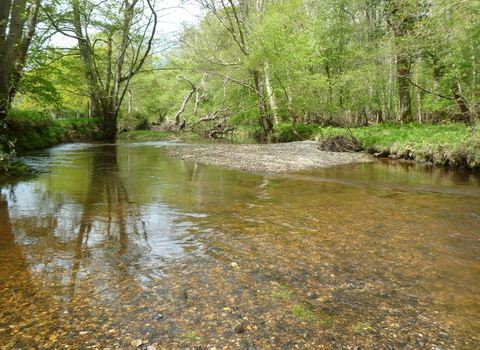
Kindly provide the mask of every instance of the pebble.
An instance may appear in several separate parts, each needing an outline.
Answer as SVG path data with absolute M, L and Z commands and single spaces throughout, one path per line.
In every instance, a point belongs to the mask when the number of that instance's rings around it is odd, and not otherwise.
M 135 339 L 137 340 L 132 340 L 130 344 L 131 345 L 137 347 L 143 344 L 143 341 L 140 339 Z
M 222 166 L 250 172 L 280 173 L 329 167 L 352 163 L 362 163 L 376 161 L 373 157 L 363 153 L 343 152 L 327 152 L 319 150 L 319 142 L 311 141 L 301 141 L 297 142 L 268 144 L 214 145 L 184 146 L 168 148 L 163 150 L 168 154 L 181 159 L 198 163 Z

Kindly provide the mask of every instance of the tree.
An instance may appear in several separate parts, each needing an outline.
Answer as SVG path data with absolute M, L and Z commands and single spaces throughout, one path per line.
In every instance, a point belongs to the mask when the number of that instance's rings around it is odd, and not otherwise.
M 423 31 L 429 33 L 428 40 L 423 41 L 420 50 L 422 54 L 419 69 L 423 74 L 419 77 L 420 82 L 409 82 L 424 94 L 424 101 L 428 108 L 438 111 L 441 116 L 445 115 L 445 109 L 450 111 L 449 120 L 474 123 L 478 114 L 478 100 L 480 96 L 480 88 L 478 80 L 478 58 L 480 54 L 480 5 L 474 1 L 463 1 L 459 2 L 446 0 L 440 4 L 436 4 L 432 9 L 428 20 L 423 25 Z
M 426 1 L 394 0 L 387 0 L 384 5 L 385 19 L 390 29 L 393 33 L 394 38 L 396 74 L 398 90 L 399 106 L 397 121 L 403 124 L 413 122 L 412 101 L 410 91 L 410 79 L 414 53 L 409 47 L 415 47 L 413 40 L 419 39 L 417 31 L 419 23 L 424 17 L 428 16 L 429 10 L 429 5 Z
M 128 90 L 133 77 L 143 71 L 143 67 L 153 48 L 158 20 L 154 0 L 127 0 L 117 1 L 111 0 L 98 3 L 88 0 L 71 0 L 68 4 L 68 11 L 60 17 L 50 14 L 51 21 L 57 30 L 67 36 L 76 40 L 78 45 L 75 49 L 81 59 L 90 99 L 90 108 L 93 115 L 100 117 L 105 139 L 115 139 L 117 134 L 117 122 L 120 108 Z
M 226 34 L 235 44 L 241 56 L 237 56 L 237 65 L 239 60 L 244 63 L 250 54 L 252 44 L 250 38 L 253 27 L 258 25 L 255 20 L 261 21 L 261 17 L 267 5 L 267 1 L 259 1 L 241 0 L 237 1 L 231 0 L 221 1 L 211 0 L 199 0 L 202 6 L 209 11 L 209 20 L 215 19 L 224 29 Z M 266 140 L 273 129 L 272 115 L 269 113 L 267 104 L 268 96 L 265 96 L 265 66 L 249 66 L 249 74 L 251 78 L 249 83 L 226 76 L 226 78 L 241 85 L 251 91 L 254 91 L 258 99 L 259 121 L 263 131 L 261 138 Z M 234 62 L 226 62 L 227 66 Z
M 5 120 L 7 114 L 22 78 L 28 51 L 34 35 L 39 14 L 40 0 L 2 0 L 0 3 L 0 105 L 0 123 Z
M 14 108 L 26 110 L 43 110 L 53 116 L 78 116 L 80 113 L 85 116 L 88 112 L 86 108 L 88 104 L 87 90 L 81 61 L 78 56 L 70 50 L 51 45 L 39 50 L 34 47 L 31 51 L 28 58 L 28 68 L 25 73 L 19 86 L 18 92 L 12 105 Z M 39 26 L 38 35 L 43 28 Z

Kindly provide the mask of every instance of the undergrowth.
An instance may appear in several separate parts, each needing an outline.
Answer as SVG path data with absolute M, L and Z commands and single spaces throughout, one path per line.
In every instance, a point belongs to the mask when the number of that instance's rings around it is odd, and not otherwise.
M 45 148 L 60 143 L 65 142 L 95 140 L 99 138 L 98 120 L 85 118 L 59 119 L 54 119 L 44 113 L 36 111 L 27 111 L 11 110 L 5 122 L 6 126 L 3 135 L 5 139 L 14 144 L 17 151 L 29 150 Z

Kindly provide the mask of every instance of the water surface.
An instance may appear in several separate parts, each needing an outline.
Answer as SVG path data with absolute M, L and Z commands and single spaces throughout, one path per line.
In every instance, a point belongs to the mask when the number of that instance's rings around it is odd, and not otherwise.
M 280 175 L 253 174 L 181 161 L 164 154 L 162 149 L 176 143 L 168 142 L 106 144 L 100 143 L 68 144 L 24 155 L 23 159 L 39 172 L 34 176 L 1 187 L 0 206 L 0 345 L 5 349 L 29 348 L 48 349 L 131 349 L 135 348 L 166 349 L 354 349 L 480 349 L 480 177 L 476 173 L 440 169 L 412 163 L 383 161 Z

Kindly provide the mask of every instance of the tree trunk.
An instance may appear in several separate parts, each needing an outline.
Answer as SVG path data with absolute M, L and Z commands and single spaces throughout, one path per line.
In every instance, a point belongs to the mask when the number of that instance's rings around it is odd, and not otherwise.
M 268 100 L 271 108 L 273 120 L 277 125 L 279 123 L 278 110 L 278 108 L 275 97 L 275 93 L 272 86 L 270 76 L 270 70 L 269 66 L 268 61 L 265 60 L 264 63 L 265 83 L 266 89 L 268 96 Z
M 398 54 L 397 57 L 396 67 L 397 71 L 397 80 L 399 92 L 399 109 L 397 117 L 397 122 L 403 124 L 407 124 L 413 122 L 413 117 L 411 105 L 411 99 L 409 82 L 410 68 L 410 64 L 409 60 L 407 56 L 403 54 Z
M 81 59 L 90 97 L 90 109 L 94 116 L 100 117 L 104 140 L 112 140 L 116 138 L 117 130 L 117 120 L 120 108 L 128 90 L 132 77 L 140 72 L 143 65 L 150 54 L 158 20 L 152 0 L 145 1 L 148 7 L 140 8 L 138 0 L 122 0 L 118 9 L 119 13 L 118 21 L 114 27 L 107 24 L 103 27 L 91 18 L 92 14 L 82 7 L 80 1 L 71 1 L 72 24 L 74 36 L 67 30 L 60 28 L 52 21 L 52 25 L 59 31 L 70 37 L 75 37 L 78 42 L 78 51 Z M 89 35 L 91 27 L 104 29 L 103 47 L 95 41 L 91 41 Z M 143 35 L 131 35 L 133 30 L 139 30 L 138 23 L 142 23 Z
M 193 95 L 193 94 L 197 92 L 198 88 L 190 81 L 182 76 L 176 76 L 189 83 L 192 89 L 189 93 L 184 100 L 180 109 L 176 114 L 174 118 L 175 125 L 179 130 L 181 125 L 180 116 L 185 112 L 187 104 Z
M 468 109 L 467 103 L 465 99 L 458 91 L 458 89 L 454 89 L 453 92 L 454 98 L 457 104 L 461 111 L 461 115 L 460 116 L 457 120 L 458 121 L 466 123 L 472 123 L 471 113 L 469 107 Z
M 298 132 L 296 128 L 296 123 L 297 115 L 296 113 L 290 105 L 287 105 L 287 109 L 291 115 L 291 129 L 293 133 L 300 141 L 304 141 L 304 139 Z
M 398 92 L 398 110 L 396 120 L 398 123 L 405 124 L 413 122 L 413 117 L 411 103 L 411 98 L 409 86 L 410 66 L 412 56 L 408 48 L 408 38 L 407 34 L 411 33 L 417 20 L 417 9 L 413 3 L 405 3 L 399 0 L 385 0 L 386 21 L 393 33 L 395 40 L 395 46 L 397 51 L 395 61 L 395 68 Z
M 268 115 L 266 103 L 263 90 L 263 81 L 260 72 L 257 70 L 253 71 L 253 75 L 257 92 L 258 98 L 259 107 L 260 115 L 260 124 L 263 131 L 262 140 L 266 142 L 273 129 L 273 124 L 269 115 Z
M 40 3 L 40 0 L 33 0 L 27 10 L 27 0 L 2 0 L 0 3 L 0 70 L 1 74 L 0 79 L 0 122 L 4 121 L 7 115 L 21 79 L 25 62 L 30 44 L 35 31 Z
M 103 139 L 108 141 L 112 141 L 116 139 L 118 130 L 117 129 L 118 110 L 110 105 L 110 101 L 106 101 L 102 104 L 101 119 L 101 123 Z

